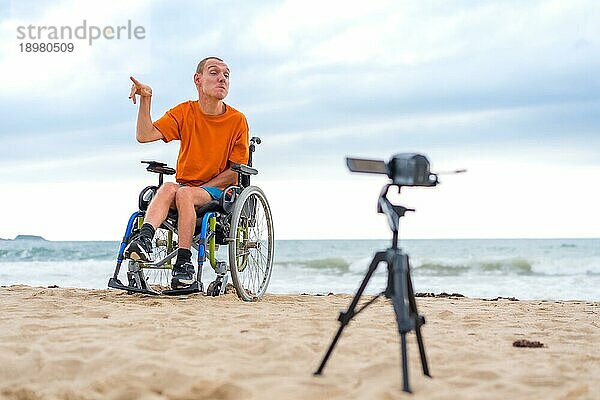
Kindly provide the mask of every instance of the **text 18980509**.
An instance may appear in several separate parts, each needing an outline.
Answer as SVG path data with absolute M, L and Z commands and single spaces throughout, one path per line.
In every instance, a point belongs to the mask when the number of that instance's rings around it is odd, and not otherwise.
M 74 52 L 74 44 L 69 42 L 45 42 L 39 43 L 35 42 L 33 43 L 19 43 L 20 51 L 30 53 L 30 52 L 37 53 L 37 52 L 42 53 L 46 52 L 47 53 L 57 53 Z

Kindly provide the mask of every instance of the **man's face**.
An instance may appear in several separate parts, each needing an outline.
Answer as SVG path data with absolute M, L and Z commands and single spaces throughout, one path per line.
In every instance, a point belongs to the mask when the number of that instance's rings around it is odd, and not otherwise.
M 209 59 L 206 63 L 202 74 L 194 74 L 194 80 L 199 91 L 208 97 L 215 98 L 219 100 L 223 100 L 227 96 L 229 88 L 229 74 L 230 72 L 228 67 L 224 62 L 214 59 Z

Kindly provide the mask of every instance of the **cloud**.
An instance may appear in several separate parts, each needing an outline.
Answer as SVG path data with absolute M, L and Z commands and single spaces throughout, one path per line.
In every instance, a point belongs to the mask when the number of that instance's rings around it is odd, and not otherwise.
M 198 60 L 207 55 L 222 55 L 232 68 L 232 86 L 227 102 L 247 114 L 253 134 L 264 138 L 255 158 L 260 174 L 257 180 L 270 188 L 280 215 L 293 212 L 284 203 L 290 187 L 276 182 L 314 182 L 313 190 L 326 192 L 331 182 L 351 182 L 342 159 L 347 155 L 386 158 L 397 151 L 424 151 L 437 169 L 482 166 L 495 179 L 516 162 L 544 171 L 545 167 L 563 168 L 562 178 L 586 168 L 594 172 L 599 163 L 595 150 L 600 144 L 600 79 L 596 72 L 600 66 L 600 5 L 592 1 L 471 2 L 321 1 L 272 1 L 256 3 L 207 1 L 179 3 L 134 1 L 84 2 L 65 0 L 58 2 L 14 2 L 0 10 L 0 118 L 0 167 L 7 183 L 30 182 L 37 185 L 86 181 L 146 182 L 150 179 L 138 163 L 144 157 L 175 163 L 177 145 L 158 143 L 142 146 L 133 140 L 137 108 L 127 100 L 130 74 L 154 87 L 152 113 L 155 119 L 174 105 L 197 96 L 191 79 Z M 91 46 L 81 43 L 73 54 L 20 54 L 14 30 L 20 24 L 80 24 L 84 18 L 90 23 L 116 25 L 130 20 L 147 28 L 148 38 L 141 41 L 99 41 Z M 337 191 L 352 190 L 352 184 L 334 186 Z M 476 188 L 476 178 L 463 180 Z M 583 197 L 583 187 L 571 190 Z M 488 191 L 504 189 L 489 185 Z

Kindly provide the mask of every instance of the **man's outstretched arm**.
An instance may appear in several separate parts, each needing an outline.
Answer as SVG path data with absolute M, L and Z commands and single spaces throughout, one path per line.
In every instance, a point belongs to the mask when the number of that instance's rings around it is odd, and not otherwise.
M 159 130 L 155 127 L 153 125 L 150 113 L 152 90 L 148 85 L 143 84 L 132 77 L 130 77 L 133 83 L 129 97 L 136 105 L 136 95 L 140 95 L 140 103 L 136 128 L 136 139 L 141 143 L 156 141 L 163 138 L 163 136 Z

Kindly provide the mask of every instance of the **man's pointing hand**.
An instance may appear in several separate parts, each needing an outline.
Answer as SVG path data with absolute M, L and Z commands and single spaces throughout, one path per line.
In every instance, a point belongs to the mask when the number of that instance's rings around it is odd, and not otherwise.
M 129 98 L 133 100 L 133 104 L 136 104 L 136 96 L 134 95 L 139 95 L 143 97 L 151 97 L 152 95 L 152 91 L 151 87 L 140 82 L 135 79 L 134 77 L 130 76 L 130 78 L 133 83 L 130 93 Z

